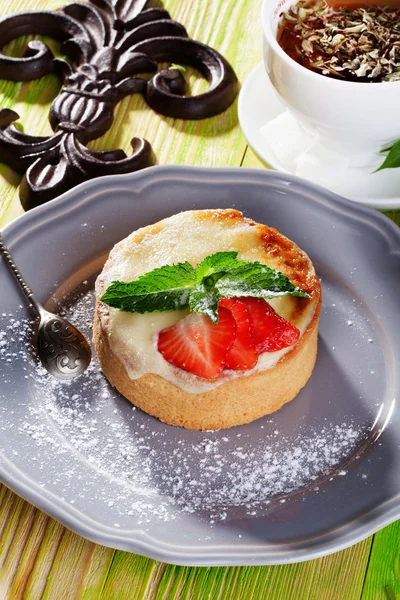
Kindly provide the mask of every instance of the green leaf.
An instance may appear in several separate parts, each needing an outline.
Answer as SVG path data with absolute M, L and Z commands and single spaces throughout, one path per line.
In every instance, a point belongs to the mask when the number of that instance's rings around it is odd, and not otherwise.
M 219 252 L 205 258 L 196 269 L 187 262 L 158 268 L 138 278 L 138 280 L 126 283 L 119 281 L 113 282 L 101 299 L 107 305 L 128 312 L 146 313 L 147 312 L 176 310 L 189 307 L 193 311 L 207 315 L 214 323 L 218 323 L 218 304 L 223 297 L 247 296 L 265 298 L 272 298 L 284 295 L 291 295 L 309 298 L 308 294 L 292 284 L 285 275 L 258 262 L 237 261 L 237 251 L 230 252 Z
M 379 153 L 382 154 L 387 154 L 393 147 L 393 143 L 392 145 L 382 148 Z
M 199 281 L 216 273 L 229 271 L 237 267 L 238 263 L 237 258 L 238 252 L 234 251 L 228 252 L 217 252 L 205 258 L 196 269 L 196 275 Z
M 255 297 L 269 299 L 276 297 L 288 295 L 309 298 L 308 294 L 296 286 L 294 286 L 286 276 L 280 272 L 274 270 L 259 263 L 249 263 L 249 268 L 243 267 L 225 275 L 218 280 L 215 285 L 221 297 L 234 297 L 239 296 Z
M 400 139 L 390 149 L 386 149 L 381 152 L 389 151 L 389 152 L 383 163 L 375 172 L 375 173 L 388 168 L 396 168 L 400 167 Z
M 216 287 L 211 277 L 210 277 L 197 285 L 193 292 L 191 292 L 189 299 L 189 305 L 191 310 L 197 312 L 202 313 L 209 317 L 214 324 L 218 323 L 218 305 L 222 297 Z
M 136 312 L 141 313 L 182 309 L 189 307 L 189 296 L 197 282 L 195 269 L 186 261 L 175 265 L 167 265 L 156 269 L 140 277 L 136 281 L 126 282 L 115 281 L 110 285 L 101 299 L 106 305 L 128 312 Z
M 309 298 L 308 294 L 299 288 L 293 285 L 285 275 L 258 262 L 235 261 L 230 272 L 219 272 L 205 278 L 189 296 L 189 305 L 191 310 L 205 314 L 216 324 L 218 320 L 218 302 L 223 298 L 238 297 L 242 296 L 268 299 L 288 295 Z

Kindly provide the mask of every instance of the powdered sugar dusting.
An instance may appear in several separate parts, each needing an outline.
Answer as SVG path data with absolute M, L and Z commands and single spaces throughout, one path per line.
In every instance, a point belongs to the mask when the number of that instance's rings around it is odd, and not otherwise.
M 167 426 L 137 410 L 111 388 L 101 373 L 95 358 L 86 373 L 71 382 L 61 382 L 52 378 L 40 366 L 34 365 L 30 356 L 27 329 L 30 323 L 21 309 L 21 316 L 3 314 L 0 318 L 0 368 L 4 379 L 10 382 L 15 377 L 14 364 L 18 360 L 29 385 L 30 397 L 17 401 L 26 404 L 26 419 L 16 420 L 5 397 L 0 389 L 0 441 L 4 434 L 13 435 L 18 444 L 14 451 L 23 456 L 29 456 L 29 465 L 34 465 L 43 487 L 63 495 L 69 503 L 87 507 L 100 503 L 109 516 L 109 522 L 118 526 L 122 517 L 130 517 L 142 527 L 155 519 L 161 522 L 179 518 L 182 513 L 200 513 L 212 523 L 217 520 L 224 521 L 239 508 L 249 515 L 256 515 L 274 500 L 284 502 L 286 496 L 303 488 L 315 488 L 321 479 L 337 468 L 339 474 L 346 474 L 340 465 L 355 452 L 366 432 L 366 427 L 350 420 L 315 428 L 305 424 L 296 425 L 295 434 L 280 430 L 274 417 L 262 419 L 251 425 L 218 432 L 191 432 Z M 90 290 L 71 304 L 64 314 L 91 338 L 94 297 Z M 51 457 L 56 455 L 66 466 L 62 472 L 51 470 Z

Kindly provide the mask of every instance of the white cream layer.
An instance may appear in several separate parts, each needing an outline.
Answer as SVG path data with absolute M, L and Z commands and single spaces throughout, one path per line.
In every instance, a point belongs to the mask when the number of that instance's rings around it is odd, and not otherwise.
M 219 251 L 237 250 L 241 260 L 266 262 L 265 249 L 253 226 L 243 222 L 235 223 L 210 219 L 198 219 L 193 213 L 187 212 L 176 215 L 157 224 L 151 232 L 143 236 L 140 229 L 114 247 L 103 271 L 97 282 L 97 293 L 101 294 L 114 280 L 131 281 L 157 267 L 186 260 L 196 266 L 207 256 Z M 157 350 L 157 336 L 159 331 L 174 324 L 186 315 L 189 311 L 177 311 L 144 314 L 128 313 L 103 306 L 103 315 L 109 313 L 109 318 L 102 317 L 103 326 L 108 331 L 110 347 L 122 363 L 131 379 L 137 379 L 147 373 L 157 374 L 189 393 L 201 393 L 214 389 L 226 381 L 272 368 L 291 347 L 275 352 L 260 354 L 257 366 L 249 372 L 226 370 L 215 380 L 208 381 L 169 364 Z M 293 323 L 303 335 L 315 312 L 315 302 L 311 301 L 303 311 L 293 313 L 294 299 L 290 297 L 282 297 L 268 301 L 279 314 Z M 274 267 L 275 260 L 272 256 L 267 265 Z

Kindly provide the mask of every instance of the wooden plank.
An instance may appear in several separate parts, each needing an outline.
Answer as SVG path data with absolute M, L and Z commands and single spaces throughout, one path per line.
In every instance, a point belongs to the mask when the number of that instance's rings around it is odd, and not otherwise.
M 13 509 L 7 521 L 7 526 L 4 530 L 0 546 L 3 559 L 2 560 L 0 575 L 0 598 L 8 598 L 13 579 L 19 563 L 26 542 L 32 527 L 34 515 L 36 509 L 23 501 L 18 497 L 13 504 Z
M 69 530 L 64 530 L 64 532 L 50 571 L 48 577 L 42 600 L 71 600 L 81 598 L 84 580 L 88 572 L 93 554 L 95 550 L 95 544 L 84 539 Z
M 270 169 L 270 168 L 267 164 L 260 160 L 253 150 L 247 145 L 242 164 L 243 167 L 251 168 Z
M 362 596 L 362 600 L 397 600 L 400 596 L 400 521 L 396 522 L 375 534 L 369 564 Z
M 83 581 L 82 590 L 80 598 L 82 600 L 98 600 L 104 587 L 114 556 L 115 552 L 114 550 L 100 545 L 96 545 L 93 555 Z
M 180 598 L 180 594 L 183 584 L 185 576 L 179 576 L 179 571 L 185 568 L 169 564 L 168 563 L 165 567 L 163 575 L 160 580 L 157 591 L 156 595 L 155 600 L 168 600 L 168 598 Z
M 4 561 L 6 552 L 6 548 L 3 541 L 3 533 L 7 526 L 9 516 L 11 513 L 13 505 L 17 498 L 9 489 L 4 486 L 4 490 L 5 490 L 0 508 L 0 569 Z
M 164 568 L 163 564 L 141 556 L 130 554 L 125 552 L 117 551 L 114 556 L 109 573 L 100 597 L 101 600 L 149 600 L 154 598 L 156 589 Z
M 0 511 L 2 507 L 7 493 L 7 489 L 4 485 L 0 484 Z
M 4 566 L 8 558 L 8 553 L 13 542 L 14 537 L 18 528 L 20 520 L 24 518 L 24 511 L 31 507 L 20 498 L 10 493 L 10 508 L 4 521 L 4 528 L 0 540 L 0 559 L 1 577 L 3 580 L 4 570 L 3 572 Z M 6 581 L 9 578 L 5 577 Z
M 359 600 L 361 593 L 372 539 L 370 538 L 363 542 L 344 551 L 316 560 L 308 562 L 269 568 L 269 573 L 260 573 L 254 600 L 286 598 L 288 600 Z M 241 583 L 245 594 L 247 582 L 246 573 L 243 573 Z M 250 586 L 253 581 L 249 580 Z
M 210 599 L 219 597 L 219 590 L 223 589 L 222 584 L 218 581 L 224 581 L 229 578 L 232 569 L 228 570 L 223 568 L 201 568 L 197 569 L 191 569 L 192 578 L 187 578 L 181 599 L 198 598 Z
M 303 563 L 270 567 L 192 568 L 167 565 L 160 583 L 155 600 L 214 600 L 238 600 L 250 598 L 254 600 L 332 600 L 360 600 L 372 539 L 370 539 L 339 553 L 320 559 Z
M 47 581 L 50 572 L 65 529 L 61 524 L 52 519 L 48 518 L 46 529 L 40 545 L 38 545 L 36 558 L 26 583 L 24 594 L 24 600 L 42 600 Z M 65 582 L 60 581 L 60 587 L 67 584 Z
M 10 557 L 12 557 L 14 564 L 10 565 L 10 587 L 9 596 L 14 600 L 23 600 L 25 589 L 33 568 L 49 519 L 45 514 L 34 509 L 31 521 L 31 528 L 26 530 L 26 535 L 21 531 L 17 531 L 15 538 L 15 544 L 17 547 L 9 552 Z M 26 502 L 24 506 L 29 506 Z
M 233 588 L 232 582 L 238 577 L 237 568 L 229 568 L 203 567 L 199 568 L 183 567 L 172 565 L 166 565 L 163 575 L 159 583 L 156 596 L 154 600 L 170 600 L 174 599 L 185 600 L 197 599 L 206 600 L 219 600 L 224 589 Z

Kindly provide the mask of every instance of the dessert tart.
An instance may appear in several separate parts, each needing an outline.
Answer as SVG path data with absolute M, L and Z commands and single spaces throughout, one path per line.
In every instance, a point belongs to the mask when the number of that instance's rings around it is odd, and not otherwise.
M 275 411 L 295 397 L 310 377 L 316 360 L 318 327 L 321 299 L 320 283 L 309 257 L 294 243 L 272 228 L 245 218 L 241 212 L 230 208 L 183 212 L 134 232 L 114 247 L 96 283 L 96 307 L 94 323 L 94 343 L 103 373 L 111 384 L 138 408 L 168 424 L 198 430 L 216 430 L 247 423 Z

